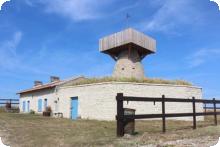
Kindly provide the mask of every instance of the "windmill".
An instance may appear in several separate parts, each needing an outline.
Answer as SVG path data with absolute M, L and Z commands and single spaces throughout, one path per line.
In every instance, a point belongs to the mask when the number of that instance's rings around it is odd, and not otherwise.
M 115 67 L 113 73 L 113 77 L 120 78 L 130 78 L 143 79 L 145 74 L 144 73 L 144 69 L 141 63 L 142 60 L 148 55 L 156 52 L 156 40 L 132 28 L 128 28 L 120 32 L 104 37 L 99 40 L 99 48 L 100 52 L 110 55 L 116 62 Z

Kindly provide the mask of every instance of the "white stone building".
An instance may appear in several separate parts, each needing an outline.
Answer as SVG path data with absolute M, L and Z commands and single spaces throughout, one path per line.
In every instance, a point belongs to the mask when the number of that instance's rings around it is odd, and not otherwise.
M 177 98 L 186 98 L 186 99 L 194 97 L 197 99 L 202 99 L 202 89 L 197 87 L 191 86 L 178 85 L 158 84 L 135 83 L 121 82 L 111 82 L 77 85 L 73 84 L 85 78 L 82 77 L 81 77 L 63 81 L 53 81 L 50 83 L 43 85 L 38 85 L 30 89 L 19 92 L 20 96 L 20 109 L 22 113 L 28 113 L 31 109 L 38 113 L 42 113 L 42 112 L 46 106 L 51 106 L 53 113 L 62 113 L 64 118 L 76 119 L 77 118 L 87 119 L 106 120 L 115 120 L 116 110 L 116 97 L 117 93 L 122 93 L 127 96 L 154 97 L 160 97 L 164 94 L 166 97 Z M 161 113 L 161 103 L 141 102 L 125 102 L 123 107 L 136 109 L 136 114 L 152 114 Z M 192 112 L 192 103 L 166 103 L 166 113 L 183 113 Z M 197 104 L 196 106 L 197 112 L 203 112 L 202 104 Z M 175 118 L 173 119 L 191 120 L 191 117 L 185 117 L 183 118 Z M 204 117 L 198 117 L 197 120 L 202 120 Z

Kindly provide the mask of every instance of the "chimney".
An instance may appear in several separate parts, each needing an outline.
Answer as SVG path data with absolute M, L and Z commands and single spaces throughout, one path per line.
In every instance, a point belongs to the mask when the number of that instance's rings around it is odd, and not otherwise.
M 60 78 L 56 76 L 51 76 L 50 78 L 50 82 L 55 82 L 60 81 Z
M 38 86 L 42 86 L 43 84 L 43 82 L 41 81 L 34 81 L 34 85 L 35 87 Z

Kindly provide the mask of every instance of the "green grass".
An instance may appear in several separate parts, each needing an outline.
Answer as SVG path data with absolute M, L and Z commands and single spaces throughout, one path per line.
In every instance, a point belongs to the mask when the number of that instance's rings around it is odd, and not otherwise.
M 217 141 L 220 134 L 220 127 L 213 126 L 213 117 L 206 118 L 206 122 L 198 122 L 198 129 L 194 131 L 192 128 L 192 122 L 184 121 L 167 121 L 167 133 L 165 134 L 161 133 L 161 120 L 147 121 L 136 121 L 136 130 L 138 134 L 132 137 L 116 138 L 116 126 L 114 121 L 79 120 L 74 121 L 67 119 L 60 119 L 43 117 L 39 115 L 21 114 L 0 113 L 0 135 L 5 143 L 14 147 L 41 147 L 46 146 L 44 147 L 71 146 L 134 146 L 152 144 L 157 145 L 159 144 L 177 140 L 198 139 L 208 137 L 212 139 Z M 204 139 L 200 140 L 204 142 Z
M 192 84 L 189 82 L 182 80 L 166 80 L 154 78 L 146 78 L 142 79 L 138 80 L 140 79 L 130 78 L 118 78 L 108 77 L 104 77 L 102 78 L 88 78 L 75 83 L 72 83 L 72 85 L 66 85 L 68 86 L 77 85 L 90 84 L 94 83 L 109 82 L 125 82 L 142 83 L 147 83 L 160 84 L 164 84 L 181 85 L 187 85 L 191 86 Z

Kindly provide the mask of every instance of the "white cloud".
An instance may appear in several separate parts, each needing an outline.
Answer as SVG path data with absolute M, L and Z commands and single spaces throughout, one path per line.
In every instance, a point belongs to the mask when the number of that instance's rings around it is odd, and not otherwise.
M 72 0 L 41 0 L 40 3 L 45 5 L 46 11 L 46 12 L 50 13 L 54 13 L 71 19 L 74 21 L 78 21 L 85 20 L 93 19 L 97 18 L 102 17 L 104 9 L 114 0 Z M 27 1 L 30 2 L 30 0 Z
M 157 4 L 158 10 L 151 16 L 153 17 L 149 20 L 142 22 L 139 27 L 146 31 L 159 31 L 169 33 L 174 33 L 173 30 L 178 27 L 182 25 L 193 24 L 191 23 L 195 24 L 200 20 L 202 15 L 201 14 L 194 6 L 195 1 L 189 0 L 165 0 L 167 1 L 161 0 L 155 0 L 158 2 L 156 3 L 150 3 L 153 4 L 155 7 Z
M 214 2 L 218 5 L 220 11 L 220 0 L 211 0 L 209 1 Z
M 188 57 L 187 58 L 186 60 L 188 60 L 189 67 L 194 68 L 192 67 L 197 67 L 203 64 L 208 61 L 216 58 L 220 58 L 220 49 L 202 49 L 200 50 L 199 50 Z
M 27 4 L 29 6 L 34 6 L 33 2 L 31 1 L 33 0 L 24 0 L 25 4 Z M 36 2 L 36 1 L 35 0 L 35 2 Z
M 0 70 L 7 71 L 11 71 L 15 72 L 20 71 L 25 71 L 40 74 L 47 74 L 47 72 L 39 70 L 31 65 L 29 65 L 29 63 L 32 59 L 33 54 L 28 53 L 28 50 L 25 51 L 27 52 L 20 52 L 22 51 L 18 50 L 18 47 L 22 39 L 23 35 L 24 34 L 20 31 L 18 31 L 14 33 L 12 39 L 6 41 L 0 42 Z M 30 58 L 31 56 L 32 58 Z
M 11 0 L 0 0 L 0 11 L 1 9 L 1 8 L 5 2 L 10 1 Z
M 22 32 L 18 31 L 19 32 L 15 32 L 12 39 L 4 42 L 1 44 L 0 45 L 0 67 L 3 68 L 8 68 L 6 69 L 14 68 L 19 62 L 17 55 L 17 50 L 16 50 L 18 45 L 20 42 L 22 38 Z

